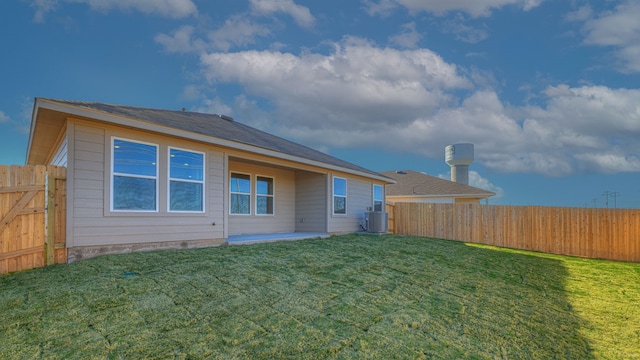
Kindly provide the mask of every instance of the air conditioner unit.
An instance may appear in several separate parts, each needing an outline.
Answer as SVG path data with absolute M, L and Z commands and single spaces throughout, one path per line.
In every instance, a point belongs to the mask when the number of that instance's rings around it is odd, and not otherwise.
M 385 212 L 366 212 L 367 224 L 367 232 L 374 233 L 386 233 L 388 230 L 388 214 Z

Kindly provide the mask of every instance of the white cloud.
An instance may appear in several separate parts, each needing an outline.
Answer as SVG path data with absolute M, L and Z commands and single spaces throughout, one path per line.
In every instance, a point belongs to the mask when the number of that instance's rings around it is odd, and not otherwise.
M 4 113 L 5 112 L 0 111 L 0 124 L 5 123 L 7 123 L 11 121 L 10 117 Z
M 631 135 L 640 136 L 640 89 L 614 89 L 603 86 L 587 86 L 572 88 L 566 85 L 560 85 L 555 87 L 550 87 L 544 92 L 548 99 L 547 107 L 542 113 L 532 112 L 533 115 L 548 119 L 552 122 L 570 124 L 572 129 L 586 135 L 605 137 L 627 136 Z
M 494 184 L 488 179 L 481 176 L 478 172 L 473 170 L 469 170 L 468 174 L 469 186 L 475 187 L 481 189 L 492 192 L 494 192 L 496 195 L 490 198 L 494 199 L 501 198 L 505 196 L 505 191 L 500 187 Z M 437 177 L 447 180 L 451 180 L 451 172 L 444 174 L 438 174 Z
M 217 50 L 228 51 L 233 47 L 241 47 L 255 43 L 257 37 L 264 37 L 270 35 L 271 32 L 268 27 L 254 22 L 245 15 L 242 14 L 229 17 L 220 28 L 210 31 L 200 31 L 192 26 L 186 25 L 179 28 L 169 35 L 163 33 L 156 35 L 155 41 L 164 47 L 166 51 L 174 53 L 190 53 L 188 52 L 201 53 L 213 49 Z
M 491 11 L 497 9 L 507 6 L 516 6 L 525 11 L 529 11 L 541 4 L 544 0 L 451 0 L 447 1 L 437 0 L 381 0 L 377 1 L 369 0 L 365 0 L 364 3 L 368 13 L 372 15 L 388 15 L 393 8 L 400 6 L 404 7 L 414 14 L 423 11 L 433 13 L 440 15 L 453 11 L 460 11 L 465 12 L 473 17 L 485 17 L 491 15 Z
M 489 179 L 482 177 L 478 172 L 471 170 L 468 172 L 469 178 L 469 185 L 475 187 L 489 191 L 493 192 L 497 195 L 491 198 L 499 198 L 504 197 L 505 191 L 500 187 L 490 182 Z
M 304 28 L 312 28 L 315 24 L 315 18 L 307 7 L 295 4 L 293 0 L 250 0 L 250 5 L 253 13 L 261 15 L 269 15 L 277 13 L 284 13 L 290 15 L 298 25 Z
M 539 107 L 505 108 L 495 92 L 486 90 L 476 92 L 463 101 L 461 106 L 442 110 L 433 117 L 416 121 L 406 132 L 405 139 L 414 134 L 434 133 L 429 137 L 440 149 L 444 144 L 441 139 L 448 139 L 454 142 L 468 141 L 476 144 L 476 160 L 491 169 L 507 172 L 533 172 L 551 176 L 563 176 L 579 171 L 609 172 L 640 171 L 637 160 L 640 149 L 640 90 L 616 89 L 595 86 L 574 88 L 564 85 L 549 87 L 545 92 L 545 106 Z
M 422 38 L 422 35 L 416 31 L 416 26 L 415 22 L 411 22 L 402 25 L 402 31 L 398 34 L 390 37 L 391 44 L 392 43 L 403 48 L 416 48 L 419 42 Z
M 206 45 L 202 40 L 196 39 L 192 39 L 194 28 L 195 27 L 186 25 L 175 30 L 171 35 L 161 34 L 156 35 L 154 40 L 165 48 L 166 51 L 173 53 L 183 53 L 204 51 L 206 49 Z
M 44 20 L 45 13 L 53 12 L 60 3 L 80 3 L 88 5 L 92 10 L 105 11 L 116 9 L 128 11 L 132 10 L 141 12 L 147 14 L 158 15 L 173 18 L 182 18 L 197 14 L 197 8 L 192 0 L 32 0 L 31 5 L 35 10 L 34 21 L 40 22 Z
M 57 4 L 57 0 L 33 0 L 30 5 L 35 11 L 33 20 L 36 22 L 43 22 L 46 14 L 55 10 Z
M 229 115 L 227 116 L 233 115 L 233 110 L 231 107 L 224 103 L 224 101 L 218 97 L 214 97 L 213 99 L 206 98 L 202 101 L 202 105 L 193 109 L 193 111 L 205 113 L 209 113 L 223 115 Z
M 567 21 L 585 21 L 591 18 L 593 14 L 593 10 L 589 5 L 585 5 L 580 7 L 576 10 L 567 14 L 565 17 Z
M 619 62 L 616 66 L 623 72 L 631 72 L 636 73 L 640 72 L 640 20 L 640 2 L 636 1 L 623 1 L 612 10 L 602 12 L 594 17 L 590 8 L 580 8 L 575 12 L 568 15 L 569 19 L 581 20 L 584 21 L 584 29 L 586 36 L 584 40 L 585 44 L 591 45 L 613 47 L 616 49 L 614 53 Z
M 640 172 L 640 155 L 636 154 L 627 154 L 623 149 L 615 148 L 617 149 L 612 149 L 608 152 L 596 153 L 591 153 L 577 154 L 576 157 L 585 163 L 586 167 L 597 172 L 613 174 L 613 173 L 628 172 Z
M 470 43 L 477 43 L 481 41 L 486 39 L 489 35 L 487 30 L 473 27 L 465 24 L 465 19 L 463 15 L 458 13 L 458 15 L 445 22 L 442 30 L 446 33 L 449 33 L 455 35 L 456 39 L 459 40 Z
M 434 112 L 438 107 L 451 101 L 451 97 L 442 90 L 449 89 L 468 88 L 471 84 L 459 75 L 455 66 L 446 63 L 438 55 L 426 49 L 401 51 L 387 48 L 379 48 L 361 39 L 350 38 L 335 44 L 333 53 L 326 55 L 307 53 L 298 56 L 288 53 L 269 51 L 248 51 L 232 53 L 214 53 L 203 55 L 201 59 L 207 79 L 212 82 L 238 83 L 244 87 L 247 93 L 265 98 L 275 105 L 281 122 L 307 126 L 318 131 L 325 129 L 347 128 L 351 131 L 376 128 L 393 121 L 400 125 L 417 116 Z
M 183 90 L 181 95 L 180 98 L 187 101 L 193 101 L 200 100 L 206 98 L 206 95 L 205 95 L 201 86 L 193 84 L 189 85 L 186 85 Z
M 215 49 L 219 49 L 227 52 L 232 46 L 244 46 L 255 42 L 256 37 L 264 37 L 272 34 L 268 27 L 254 22 L 249 18 L 243 15 L 236 15 L 227 19 L 222 27 L 209 33 L 208 37 L 211 41 Z
M 549 176 L 563 176 L 580 171 L 603 172 L 640 171 L 640 89 L 617 89 L 600 86 L 571 87 L 563 84 L 550 87 L 537 95 L 540 106 L 506 106 L 488 80 L 484 79 L 479 87 L 474 72 L 446 62 L 437 54 L 427 49 L 401 50 L 381 47 L 360 38 L 347 38 L 333 45 L 333 50 L 328 54 L 305 52 L 299 55 L 274 51 L 243 51 L 231 53 L 206 53 L 201 55 L 202 71 L 210 84 L 231 83 L 240 85 L 246 97 L 230 106 L 235 112 L 244 109 L 239 118 L 263 129 L 317 148 L 381 147 L 390 150 L 415 153 L 441 159 L 445 145 L 460 142 L 473 142 L 476 146 L 476 161 L 490 169 L 506 172 L 537 173 Z M 269 111 L 256 111 L 255 100 L 268 104 Z
M 364 8 L 367 13 L 372 16 L 379 15 L 377 16 L 388 17 L 391 13 L 398 5 L 395 0 L 378 0 L 378 2 L 371 0 L 363 0 Z

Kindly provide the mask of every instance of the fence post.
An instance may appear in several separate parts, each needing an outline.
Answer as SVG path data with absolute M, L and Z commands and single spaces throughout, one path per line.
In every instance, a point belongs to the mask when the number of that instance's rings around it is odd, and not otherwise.
M 47 176 L 47 188 L 46 193 L 47 195 L 46 216 L 47 225 L 45 253 L 46 265 L 51 265 L 55 263 L 55 195 L 56 177 L 51 175 L 48 171 Z

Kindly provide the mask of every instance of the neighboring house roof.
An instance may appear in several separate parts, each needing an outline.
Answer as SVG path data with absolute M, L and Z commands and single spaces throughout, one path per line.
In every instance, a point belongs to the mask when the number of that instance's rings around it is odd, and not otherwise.
M 467 185 L 454 182 L 411 170 L 403 170 L 399 171 L 391 171 L 381 172 L 381 174 L 396 180 L 396 184 L 386 185 L 386 196 L 423 196 L 427 197 L 434 196 L 440 197 L 444 196 L 455 197 L 470 197 L 487 198 L 495 195 L 495 193 Z
M 264 153 L 261 149 L 284 155 L 290 160 L 303 159 L 332 167 L 387 181 L 391 180 L 378 173 L 310 148 L 240 123 L 227 116 L 194 112 L 155 109 L 90 102 L 71 101 L 37 98 L 34 108 L 34 120 L 40 109 L 52 110 L 122 125 L 144 128 L 135 125 L 139 122 L 155 125 L 154 130 L 162 133 L 193 138 L 190 134 L 204 135 L 197 140 L 235 148 L 241 148 L 237 144 L 249 145 L 249 150 L 245 147 L 242 149 Z M 31 147 L 33 140 L 34 124 L 32 123 L 31 135 L 28 149 L 27 160 L 29 164 Z M 176 130 L 181 130 L 187 133 L 178 134 Z M 218 139 L 223 141 L 213 141 Z

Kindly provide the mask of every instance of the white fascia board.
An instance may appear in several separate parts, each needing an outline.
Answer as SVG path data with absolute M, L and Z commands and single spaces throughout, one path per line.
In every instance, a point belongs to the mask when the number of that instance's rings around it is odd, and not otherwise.
M 26 155 L 25 160 L 25 165 L 28 163 L 29 157 L 31 151 L 31 147 L 33 140 L 34 133 L 37 116 L 39 105 L 38 106 L 39 99 L 36 98 L 36 101 L 33 108 L 32 113 L 30 126 L 30 130 L 28 140 Z
M 49 101 L 45 99 L 37 99 L 41 102 L 46 103 L 45 108 L 74 115 L 88 118 L 108 123 L 131 127 L 135 128 L 198 141 L 210 144 L 217 145 L 250 152 L 309 165 L 342 172 L 390 183 L 395 183 L 395 180 L 383 176 L 379 176 L 360 171 L 308 159 L 238 142 L 231 141 L 178 129 L 150 123 L 126 117 L 122 117 L 92 109 L 84 108 L 68 104 L 63 104 L 53 101 Z

